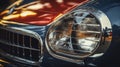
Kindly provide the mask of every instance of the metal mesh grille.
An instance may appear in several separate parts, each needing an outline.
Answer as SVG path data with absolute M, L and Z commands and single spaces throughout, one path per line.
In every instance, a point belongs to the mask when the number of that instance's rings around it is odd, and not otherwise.
M 40 51 L 41 47 L 39 46 L 40 44 L 38 40 L 36 38 L 29 36 L 21 34 L 20 34 L 13 32 L 3 29 L 0 29 L 0 49 L 9 54 L 15 56 L 20 57 L 20 58 L 29 60 L 34 61 L 38 61 L 40 56 L 41 56 L 40 53 L 41 55 Z

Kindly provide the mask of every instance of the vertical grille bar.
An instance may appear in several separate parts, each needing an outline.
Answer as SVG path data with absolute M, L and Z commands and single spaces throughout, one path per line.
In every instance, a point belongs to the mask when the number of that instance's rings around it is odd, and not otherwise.
M 25 43 L 24 36 L 23 34 L 23 47 L 25 47 Z M 25 52 L 23 48 L 23 57 L 25 57 Z
M 14 33 L 12 31 L 12 44 L 15 45 L 14 40 L 15 40 L 14 37 Z M 15 50 L 13 49 L 16 47 L 12 46 L 12 54 L 15 54 Z
M 29 50 L 30 52 L 30 58 L 32 61 L 32 55 L 31 50 Z M 30 39 L 30 48 L 32 48 L 31 43 L 31 36 Z
M 15 44 L 19 46 L 19 34 L 17 34 L 17 44 Z M 17 49 L 17 53 L 16 51 L 18 57 L 19 55 L 19 49 L 20 48 L 16 47 Z

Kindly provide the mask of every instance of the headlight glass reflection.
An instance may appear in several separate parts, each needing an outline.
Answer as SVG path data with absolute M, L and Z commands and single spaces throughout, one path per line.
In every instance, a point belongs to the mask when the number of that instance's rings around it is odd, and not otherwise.
M 86 11 L 77 11 L 73 12 L 67 15 L 60 19 L 55 23 L 53 23 L 53 24 L 50 28 L 47 35 L 47 43 L 50 48 L 50 49 L 59 54 L 70 56 L 86 57 L 87 56 L 93 53 L 97 48 L 98 47 L 101 40 L 101 26 L 99 21 L 93 14 Z

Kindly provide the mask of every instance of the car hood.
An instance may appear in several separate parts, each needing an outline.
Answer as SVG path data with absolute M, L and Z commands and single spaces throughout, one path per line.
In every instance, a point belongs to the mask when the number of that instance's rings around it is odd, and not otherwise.
M 46 25 L 50 23 L 60 16 L 64 14 L 65 13 L 69 12 L 69 11 L 78 6 L 87 2 L 89 1 L 87 0 L 43 0 L 39 1 L 35 1 L 25 5 L 20 6 L 16 8 L 15 8 L 14 12 L 13 12 L 10 14 L 6 16 L 6 14 L 11 10 L 6 10 L 1 13 L 0 15 L 1 15 L 0 17 L 4 20 L 11 21 L 28 24 L 39 25 Z

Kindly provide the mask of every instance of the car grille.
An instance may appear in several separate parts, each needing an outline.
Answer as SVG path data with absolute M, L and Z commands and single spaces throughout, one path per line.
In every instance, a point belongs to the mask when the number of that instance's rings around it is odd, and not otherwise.
M 24 35 L 28 33 L 23 32 L 23 34 L 18 33 L 8 30 L 0 28 L 0 49 L 4 52 L 13 56 L 23 59 L 33 61 L 39 61 L 41 55 L 41 51 L 40 53 L 41 46 L 39 45 L 41 45 L 40 41 L 36 38 L 32 36 L 26 35 Z

